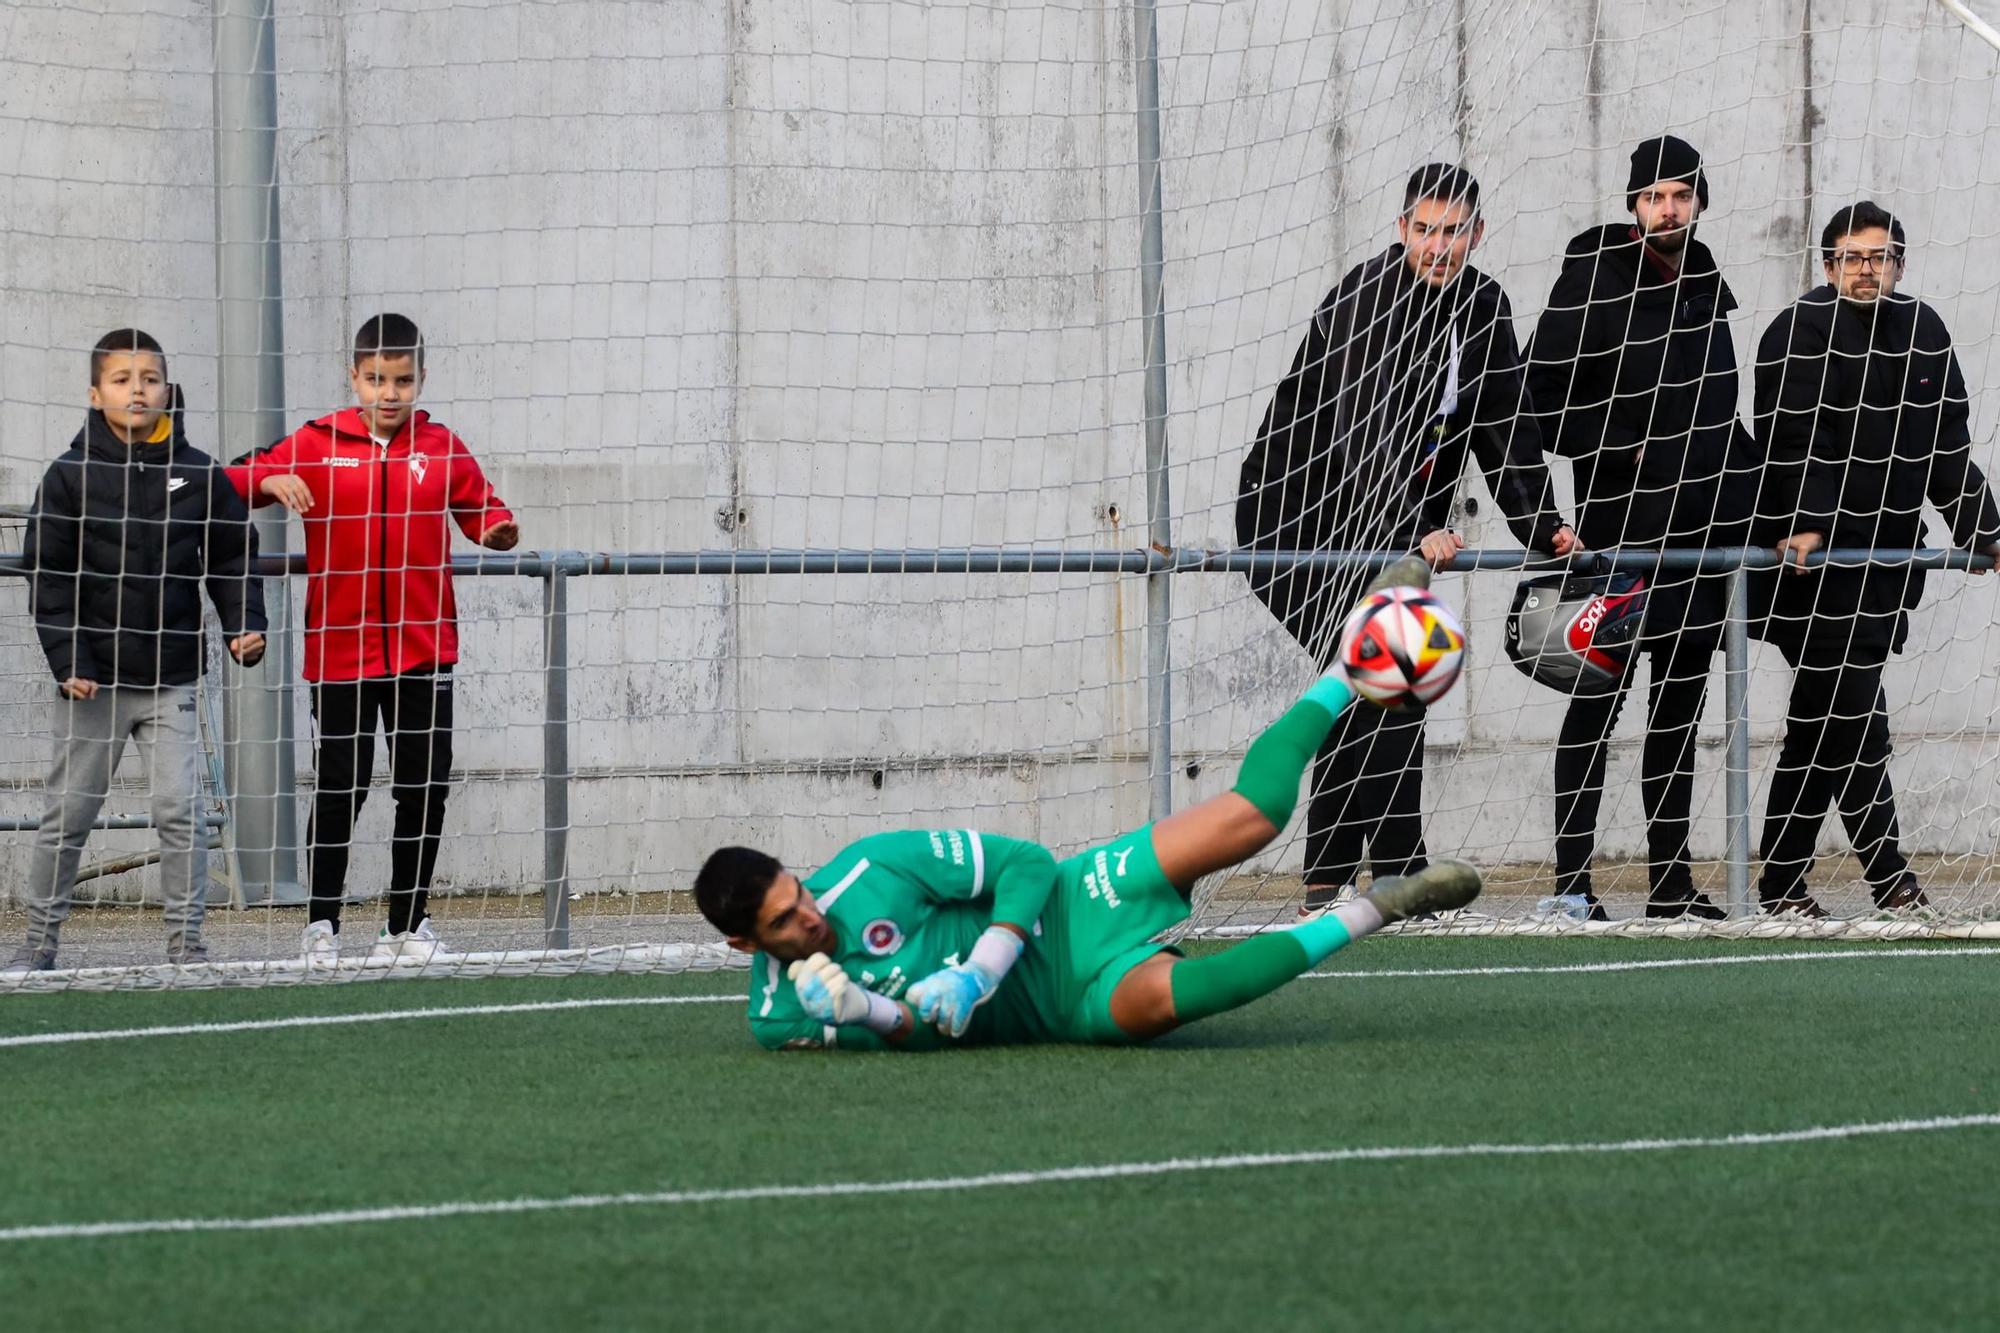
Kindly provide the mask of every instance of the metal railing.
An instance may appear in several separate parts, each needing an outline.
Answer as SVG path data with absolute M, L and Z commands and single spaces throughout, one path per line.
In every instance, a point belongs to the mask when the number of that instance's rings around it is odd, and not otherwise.
M 1149 578 L 1195 574 L 1236 574 L 1284 569 L 1378 569 L 1408 553 L 1379 551 L 1279 551 L 1173 548 L 1090 550 L 993 547 L 922 549 L 767 549 L 640 552 L 546 551 L 454 557 L 455 575 L 535 578 L 543 582 L 544 706 L 543 730 L 544 850 L 542 881 L 545 943 L 553 949 L 569 946 L 568 844 L 570 797 L 569 581 L 577 577 L 909 574 L 1109 573 Z M 1749 605 L 1747 571 L 1779 567 L 1777 556 L 1765 547 L 1587 553 L 1582 559 L 1605 559 L 1618 569 L 1694 571 L 1727 576 L 1727 613 L 1723 630 L 1725 697 L 1725 853 L 1728 909 L 1734 917 L 1750 913 Z M 1962 551 L 1834 549 L 1807 556 L 1808 569 L 1831 563 L 1940 570 L 1991 570 L 1996 561 Z M 1171 717 L 1163 675 L 1171 671 L 1171 657 L 1148 655 L 1148 750 L 1153 766 L 1172 768 Z M 1517 550 L 1476 549 L 1462 552 L 1444 567 L 1447 571 L 1559 572 L 1575 562 L 1534 557 Z M 259 556 L 254 572 L 272 578 L 306 573 L 304 555 Z M 18 560 L 0 560 L 0 576 L 26 574 Z M 1165 786 L 1162 771 L 1148 774 L 1155 791 Z

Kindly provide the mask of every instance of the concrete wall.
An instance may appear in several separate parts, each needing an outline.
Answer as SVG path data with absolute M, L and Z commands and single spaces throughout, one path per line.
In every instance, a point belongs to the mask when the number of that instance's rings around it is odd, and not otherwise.
M 278 7 L 288 399 L 298 420 L 343 404 L 342 346 L 355 323 L 384 307 L 416 315 L 433 348 L 428 407 L 473 442 L 539 548 L 1132 546 L 1144 517 L 1132 12 L 1102 5 L 492 2 Z M 1990 264 L 2000 163 L 1989 163 L 1995 57 L 1922 0 L 1717 7 L 1675 17 L 1631 0 L 1162 5 L 1174 526 L 1181 545 L 1227 545 L 1240 452 L 1317 299 L 1342 270 L 1386 244 L 1402 178 L 1417 161 L 1463 159 L 1487 185 L 1489 234 L 1477 261 L 1505 281 L 1526 334 L 1569 234 L 1620 212 L 1630 144 L 1669 127 L 1709 153 L 1716 205 L 1702 228 L 1739 296 L 1738 353 L 1802 286 L 1808 245 L 1833 206 L 1872 194 L 1907 217 L 1916 245 L 1909 281 L 1945 311 L 1976 388 L 2000 382 Z M 585 888 L 675 884 L 721 838 L 772 842 L 801 860 L 881 822 L 972 822 L 1075 846 L 1144 818 L 1143 585 L 1112 577 L 584 579 L 575 589 L 576 871 Z M 216 436 L 210 6 L 172 0 L 96 15 L 29 0 L 0 14 L 0 502 L 18 504 L 81 417 L 82 352 L 103 328 L 136 321 L 167 341 L 201 440 Z M 540 590 L 486 579 L 462 588 L 466 643 L 455 830 L 440 877 L 459 886 L 523 883 L 539 874 Z M 1432 846 L 1515 860 L 1545 856 L 1555 703 L 1497 661 L 1498 621 L 1511 578 L 1446 581 L 1473 623 L 1475 668 L 1433 725 Z M 1911 840 L 1938 849 L 1991 844 L 1993 586 L 1939 577 L 1914 650 L 1890 670 Z M 1234 578 L 1188 577 L 1175 586 L 1177 800 L 1222 789 L 1236 749 L 1307 680 L 1306 663 Z M 17 585 L 0 588 L 0 813 L 31 814 L 45 758 L 47 691 Z M 1606 848 L 1637 847 L 1633 754 L 1614 758 Z M 1753 692 L 1762 765 L 1781 716 L 1785 680 L 1770 658 Z M 385 872 L 386 800 L 364 816 L 357 888 Z M 1718 755 L 1703 753 L 1701 851 L 1720 848 Z M 1475 480 L 1472 544 L 1512 544 Z M 1982 397 L 1974 410 L 1982 460 L 1997 417 Z M 26 837 L 10 837 L 0 863 L 18 870 Z

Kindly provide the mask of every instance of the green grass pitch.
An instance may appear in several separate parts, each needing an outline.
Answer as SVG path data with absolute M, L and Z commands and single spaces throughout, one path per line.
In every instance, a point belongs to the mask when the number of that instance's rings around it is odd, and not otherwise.
M 916 1056 L 766 1055 L 749 1044 L 738 1002 L 592 1007 L 0 1048 L 6 1124 L 0 1159 L 0 1324 L 13 1329 L 460 1328 L 1857 1329 L 1990 1327 L 2000 1129 L 1991 1123 L 1831 1138 L 1641 1150 L 1632 1144 L 2000 1113 L 2000 949 L 1942 946 L 1384 939 L 1335 954 L 1327 969 L 1417 975 L 1312 979 L 1144 1049 L 1031 1048 Z M 211 993 L 21 996 L 0 1002 L 0 1036 L 378 1011 L 744 992 L 742 975 L 367 985 Z M 358 1209 L 680 1191 L 680 1199 L 228 1231 L 17 1238 L 18 1227 L 161 1219 L 252 1219 Z M 1392 1156 L 1047 1180 L 1057 1169 L 1350 1148 L 1622 1143 L 1618 1151 Z M 1445 971 L 1798 953 L 1839 954 L 1834 961 L 1481 975 Z M 688 1200 L 685 1192 L 925 1181 L 923 1190 Z M 1013 1172 L 1027 1179 L 969 1189 L 963 1178 Z

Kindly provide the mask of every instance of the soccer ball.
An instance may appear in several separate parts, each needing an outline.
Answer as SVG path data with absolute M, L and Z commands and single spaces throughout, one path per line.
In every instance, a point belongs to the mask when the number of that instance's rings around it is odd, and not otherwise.
M 1399 711 L 1420 709 L 1447 694 L 1461 674 L 1466 643 L 1465 631 L 1452 610 L 1427 590 L 1399 586 L 1370 594 L 1350 615 L 1341 633 L 1340 660 L 1357 695 L 1382 707 Z

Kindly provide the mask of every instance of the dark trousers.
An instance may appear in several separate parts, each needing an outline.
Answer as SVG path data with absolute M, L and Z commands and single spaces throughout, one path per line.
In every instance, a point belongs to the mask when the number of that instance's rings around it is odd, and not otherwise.
M 1688 846 L 1696 730 L 1704 703 L 1709 665 L 1720 639 L 1704 627 L 1646 644 L 1650 680 L 1647 701 L 1647 729 L 1641 756 L 1641 797 L 1647 825 L 1649 883 L 1653 897 L 1664 901 L 1685 900 L 1694 894 Z M 1609 736 L 1622 709 L 1626 687 L 1607 695 L 1574 697 L 1563 721 L 1555 763 L 1556 862 L 1558 893 L 1590 893 L 1590 864 L 1601 805 Z
M 1376 878 L 1410 874 L 1427 866 L 1420 807 L 1424 747 L 1423 714 L 1395 714 L 1362 702 L 1347 709 L 1316 756 L 1305 834 L 1305 883 L 1316 886 L 1353 885 L 1365 850 Z
M 1423 714 L 1392 713 L 1360 701 L 1344 713 L 1317 753 L 1306 815 L 1304 881 L 1309 887 L 1353 886 L 1365 853 L 1376 878 L 1407 875 L 1428 865 L 1421 825 L 1421 784 L 1424 753 Z M 1304 570 L 1251 579 L 1252 589 L 1323 671 L 1335 665 L 1343 621 L 1360 594 L 1364 576 L 1354 572 L 1331 577 Z
M 427 891 L 432 881 L 447 798 L 451 760 L 452 676 L 448 673 L 422 673 L 314 685 L 311 705 L 317 733 L 316 790 L 309 828 L 309 921 L 339 921 L 354 825 L 369 792 L 378 724 L 386 736 L 395 806 L 387 927 L 392 934 L 409 930 L 426 915 Z
M 1888 651 L 1880 647 L 1780 643 L 1780 649 L 1795 671 L 1784 738 L 1770 790 L 1760 848 L 1763 864 L 1759 895 L 1767 901 L 1802 894 L 1814 859 L 1814 848 L 1829 805 L 1835 803 L 1876 900 L 1889 893 L 1907 871 L 1887 764 L 1892 748 L 1881 678 Z

